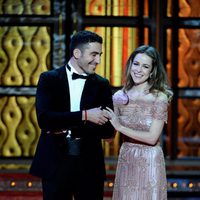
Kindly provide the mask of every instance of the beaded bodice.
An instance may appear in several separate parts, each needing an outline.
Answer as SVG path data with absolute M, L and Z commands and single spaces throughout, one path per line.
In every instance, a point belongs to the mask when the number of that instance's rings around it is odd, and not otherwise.
M 153 119 L 164 120 L 167 124 L 167 112 L 168 102 L 163 100 L 159 100 L 155 97 L 154 99 L 148 100 L 150 99 L 147 100 L 141 97 L 140 99 L 130 99 L 129 97 L 129 101 L 126 105 L 127 100 L 127 96 L 125 96 L 123 92 L 120 90 L 114 94 L 113 99 L 115 111 L 119 118 L 121 124 L 124 126 L 131 128 L 135 130 L 145 131 L 149 131 Z

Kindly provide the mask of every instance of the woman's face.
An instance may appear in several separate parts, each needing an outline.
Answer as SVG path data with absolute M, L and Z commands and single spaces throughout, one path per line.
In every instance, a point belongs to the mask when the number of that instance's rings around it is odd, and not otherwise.
M 150 57 L 144 53 L 138 53 L 135 57 L 132 64 L 130 73 L 133 80 L 136 85 L 138 85 L 147 82 L 148 78 L 149 80 L 150 74 L 151 72 L 153 67 L 152 64 L 153 61 L 151 57 Z

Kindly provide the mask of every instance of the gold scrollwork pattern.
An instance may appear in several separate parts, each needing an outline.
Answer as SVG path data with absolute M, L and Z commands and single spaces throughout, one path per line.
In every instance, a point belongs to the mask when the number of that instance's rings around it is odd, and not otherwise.
M 3 117 L 2 114 L 3 116 L 3 112 L 0 112 L 0 152 L 2 155 L 2 147 L 6 140 L 8 136 L 8 131 L 6 126 L 4 122 L 2 121 Z M 7 97 L 1 97 L 0 100 L 0 111 L 2 111 L 5 106 L 7 99 Z
M 7 128 L 8 132 L 8 137 L 7 137 L 2 149 L 2 155 L 9 156 L 19 156 L 23 153 L 22 152 L 16 137 L 16 129 L 21 119 L 22 115 L 21 111 L 17 105 L 15 97 L 9 97 L 7 100 L 6 104 L 2 111 L 2 120 Z
M 47 27 L 22 26 L 18 27 L 14 26 L 12 27 L 0 27 L 1 32 L 0 33 L 0 75 L 1 79 L 0 80 L 0 84 L 6 86 L 33 86 L 37 85 L 38 78 L 41 72 L 46 71 L 50 68 L 50 55 L 49 57 L 50 49 L 50 41 L 49 28 Z
M 23 44 L 22 45 L 23 41 L 18 31 L 17 27 L 10 27 L 8 30 L 8 31 L 4 37 L 3 44 L 3 48 L 8 56 L 8 61 L 9 59 L 8 65 L 6 69 L 3 73 L 2 80 L 3 84 L 8 85 L 22 85 L 23 81 L 23 78 L 21 73 L 17 65 L 17 58 L 19 53 L 22 48 Z
M 22 38 L 24 38 L 24 44 L 22 49 L 18 55 L 17 64 L 19 65 L 17 65 L 23 75 L 23 79 L 24 85 L 30 85 L 31 83 L 31 82 L 30 78 L 36 68 L 37 68 L 38 64 L 38 60 L 36 54 L 31 47 L 32 38 L 37 30 L 37 27 L 19 27 L 19 31 L 21 34 Z
M 31 82 L 32 80 L 33 85 L 36 85 L 38 81 L 38 78 L 41 73 L 42 72 L 48 70 L 49 68 L 48 64 L 50 63 L 50 55 L 49 57 L 50 49 L 50 37 L 48 32 L 48 28 L 46 27 L 40 27 L 37 31 L 34 38 L 33 39 L 33 43 L 32 45 L 35 52 L 37 56 L 38 61 L 38 65 L 36 69 L 33 74 L 32 78 Z
M 178 86 L 181 87 L 199 87 L 200 85 L 200 49 L 199 45 L 200 41 L 200 29 L 179 29 L 179 41 L 180 45 L 179 50 L 179 60 L 178 69 L 179 75 L 178 73 L 179 81 Z
M 200 6 L 199 1 L 198 4 L 196 0 L 189 0 L 191 1 L 185 0 L 179 0 L 179 16 L 182 17 L 200 17 L 200 11 L 199 13 Z
M 2 83 L 2 78 L 1 76 L 3 72 L 6 68 L 8 65 L 8 57 L 5 51 L 3 51 L 2 43 L 4 38 L 4 36 L 8 28 L 6 27 L 0 27 L 0 86 Z
M 13 96 L 9 97 L 0 97 L 0 107 L 1 109 L 0 114 L 1 118 L 0 123 L 0 156 L 8 157 L 29 156 L 33 156 L 34 154 L 39 134 L 39 128 L 36 121 L 35 106 L 35 97 L 17 96 Z
M 98 0 L 86 0 L 86 7 L 85 11 L 86 15 L 106 16 L 112 16 L 110 15 L 117 16 L 136 16 L 138 13 L 138 0 Z M 145 0 L 145 5 L 147 5 L 147 1 Z
M 179 9 L 177 10 L 179 18 L 180 17 L 199 17 L 200 15 L 200 11 L 199 13 L 200 5 L 198 1 L 198 4 L 196 0 L 180 0 L 178 1 L 179 3 Z M 168 17 L 172 17 L 173 2 L 172 0 L 168 0 L 167 3 L 167 15 Z
M 200 49 L 199 45 L 200 39 L 200 29 L 179 29 L 179 41 L 180 45 L 179 50 L 179 81 L 178 86 L 181 87 L 199 87 L 200 85 Z M 179 16 L 182 17 L 200 17 L 200 11 L 199 13 L 200 5 L 200 4 L 197 4 L 195 0 L 188 1 L 184 0 L 180 0 L 179 3 L 180 10 L 179 11 Z
M 200 100 L 198 99 L 191 99 L 193 100 L 187 99 L 179 99 L 178 104 L 178 110 L 179 114 L 178 123 L 179 124 L 178 129 L 178 157 L 189 157 L 187 156 L 194 157 L 199 157 L 200 155 L 199 143 L 200 123 Z
M 20 15 L 50 15 L 51 7 L 51 1 L 49 0 L 24 0 L 26 1 L 20 0 L 14 0 L 16 1 L 10 0 L 1 0 L 0 3 L 0 14 L 4 14 L 13 15 L 13 14 Z

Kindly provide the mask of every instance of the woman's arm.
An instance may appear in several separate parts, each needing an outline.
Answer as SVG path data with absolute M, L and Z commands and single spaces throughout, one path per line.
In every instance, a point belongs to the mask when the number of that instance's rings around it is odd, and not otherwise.
M 120 123 L 117 116 L 116 115 L 110 108 L 107 108 L 107 109 L 109 113 L 111 125 L 112 124 L 116 130 L 125 135 L 133 139 L 146 143 L 151 145 L 155 145 L 158 140 L 158 139 L 162 132 L 164 124 L 164 121 L 162 120 L 153 119 L 152 124 L 149 131 L 148 132 L 144 131 L 140 131 L 134 130 L 130 128 L 124 126 L 120 124 Z
M 123 126 L 120 122 L 118 118 L 119 115 L 120 117 L 119 107 L 117 103 L 115 103 L 119 101 L 116 97 L 114 100 L 114 113 L 112 109 L 108 108 L 107 108 L 110 120 L 110 121 L 116 130 L 125 135 L 131 138 L 147 144 L 154 145 L 156 144 L 162 132 L 164 125 L 164 123 L 167 123 L 167 119 L 168 111 L 167 112 L 168 106 L 168 100 L 167 96 L 163 93 L 161 92 L 160 91 L 156 97 L 152 110 L 152 122 L 149 131 L 145 131 L 135 130 L 128 127 Z

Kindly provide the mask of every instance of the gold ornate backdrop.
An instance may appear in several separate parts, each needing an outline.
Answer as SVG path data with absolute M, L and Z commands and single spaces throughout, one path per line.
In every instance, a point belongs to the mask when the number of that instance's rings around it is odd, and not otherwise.
M 37 24 L 36 22 L 37 16 L 42 16 L 51 18 L 53 7 L 51 1 L 46 0 L 26 1 L 14 1 L 2 0 L 0 3 L 0 13 L 1 17 L 9 16 L 10 18 L 25 17 L 18 20 L 18 24 L 12 23 L 6 24 L 6 22 L 0 25 L 0 156 L 5 157 L 28 157 L 33 156 L 40 132 L 37 124 L 35 112 L 35 90 L 40 73 L 49 69 L 59 67 L 61 63 L 66 63 L 66 57 L 61 53 L 68 50 L 60 48 L 55 52 L 56 45 L 63 45 L 65 31 L 60 24 L 66 20 L 65 15 L 58 15 L 57 27 L 53 29 L 51 25 Z M 97 73 L 109 79 L 113 87 L 120 87 L 123 83 L 123 76 L 125 63 L 128 57 L 135 47 L 139 45 L 140 31 L 141 27 L 137 26 L 127 27 L 129 26 L 90 26 L 88 25 L 83 28 L 99 33 L 104 39 L 103 53 L 101 64 L 97 69 Z M 200 48 L 199 44 L 200 36 L 200 29 L 196 28 L 178 28 L 178 66 L 172 65 L 174 57 L 172 53 L 172 28 L 168 27 L 166 30 L 166 49 L 166 68 L 171 82 L 173 83 L 173 75 L 176 66 L 178 72 L 177 77 L 177 85 L 173 85 L 177 89 L 198 89 L 200 84 Z M 177 157 L 198 157 L 200 153 L 198 144 L 200 131 L 200 102 L 199 98 L 178 98 L 173 100 L 178 104 L 177 133 L 178 145 Z M 105 1 L 95 0 L 96 1 L 88 0 L 85 3 L 85 15 L 89 17 L 99 16 L 124 17 L 128 16 L 127 20 L 139 16 L 140 1 L 136 0 Z M 199 18 L 200 12 L 200 6 L 193 1 L 179 0 L 179 9 L 178 17 L 194 17 Z M 120 143 L 120 138 L 118 134 L 113 143 L 103 142 L 106 156 L 117 156 Z M 167 127 L 166 136 L 166 157 L 170 156 L 171 151 L 172 137 L 171 132 L 173 112 L 170 110 L 169 122 Z M 149 44 L 150 27 L 144 25 L 142 31 L 144 35 L 143 43 Z M 150 16 L 148 0 L 145 0 L 143 17 L 147 20 Z M 170 19 L 172 15 L 172 0 L 167 1 L 166 16 Z M 63 37 L 55 37 L 55 29 Z M 53 63 L 56 58 L 59 64 Z M 26 19 L 26 23 L 19 23 Z M 63 6 L 59 4 L 60 6 L 58 10 Z
M 26 157 L 33 156 L 34 154 L 40 131 L 37 123 L 35 109 L 35 99 L 34 95 L 26 95 L 22 90 L 17 93 L 16 91 L 24 87 L 24 91 L 29 90 L 37 85 L 38 80 L 40 73 L 49 69 L 51 64 L 50 56 L 51 54 L 51 29 L 47 26 L 28 26 L 22 25 L 16 26 L 15 24 L 11 25 L 0 25 L 0 91 L 2 91 L 0 95 L 0 157 Z M 0 1 L 0 15 L 50 15 L 50 1 L 45 0 L 27 1 L 5 1 Z M 13 95 L 13 90 L 15 91 Z
M 192 90 L 186 90 L 190 97 L 180 98 L 177 99 L 178 110 L 177 127 L 177 157 L 180 158 L 194 157 L 198 158 L 200 155 L 199 141 L 200 137 L 200 99 L 195 97 L 191 98 L 195 94 L 196 90 L 194 92 L 192 89 L 198 89 L 200 85 L 200 28 L 184 28 L 180 27 L 177 32 L 179 37 L 177 37 L 179 46 L 178 47 L 178 64 L 177 69 L 178 73 L 177 82 L 176 88 L 183 89 L 190 89 Z M 178 16 L 181 18 L 186 17 L 190 19 L 194 17 L 199 19 L 200 15 L 200 4 L 193 0 L 189 1 L 183 0 L 179 0 L 179 8 Z M 174 70 L 172 67 L 172 59 L 175 59 L 171 53 L 172 45 L 172 29 L 166 29 L 167 39 L 167 59 L 168 61 L 166 66 L 167 68 L 170 81 L 172 82 L 172 75 Z M 169 1 L 168 6 L 168 11 L 167 13 L 168 17 L 172 17 L 172 11 L 171 7 L 172 1 Z M 171 136 L 170 131 L 170 123 L 169 126 L 169 139 L 167 143 L 169 147 L 172 142 L 170 139 Z M 170 148 L 168 148 L 168 153 L 170 152 Z

